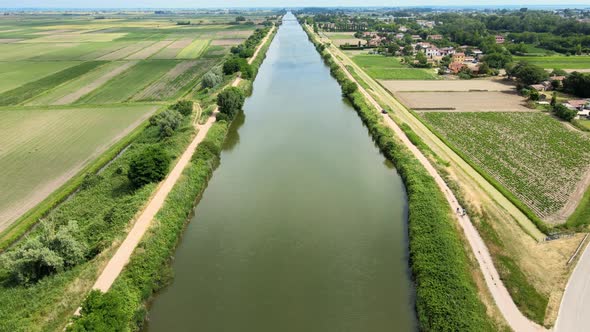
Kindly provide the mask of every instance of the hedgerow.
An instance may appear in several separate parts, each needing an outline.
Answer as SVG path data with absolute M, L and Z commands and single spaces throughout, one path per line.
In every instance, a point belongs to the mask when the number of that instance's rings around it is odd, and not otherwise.
M 416 291 L 416 311 L 420 329 L 426 331 L 494 331 L 495 327 L 487 315 L 485 307 L 480 300 L 469 267 L 468 257 L 459 238 L 453 218 L 450 213 L 451 208 L 434 180 L 419 162 L 399 140 L 395 138 L 392 130 L 383 124 L 381 116 L 378 112 L 370 107 L 361 93 L 357 91 L 347 95 L 351 102 L 384 155 L 394 163 L 406 186 L 409 207 L 408 218 L 410 263 Z M 347 81 L 346 76 L 322 45 L 305 29 L 308 35 L 330 68 L 333 75 L 341 84 Z

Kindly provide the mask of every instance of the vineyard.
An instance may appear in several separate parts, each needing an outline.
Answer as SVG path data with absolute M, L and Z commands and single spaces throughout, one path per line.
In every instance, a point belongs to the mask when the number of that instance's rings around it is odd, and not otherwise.
M 453 113 L 427 112 L 422 115 L 454 148 L 458 149 L 469 159 L 484 171 L 494 178 L 531 209 L 540 217 L 546 219 L 560 211 L 572 196 L 581 180 L 590 168 L 590 153 L 588 149 L 590 138 L 586 135 L 567 128 L 559 122 L 546 115 L 539 113 L 518 113 L 500 112 L 478 113 Z

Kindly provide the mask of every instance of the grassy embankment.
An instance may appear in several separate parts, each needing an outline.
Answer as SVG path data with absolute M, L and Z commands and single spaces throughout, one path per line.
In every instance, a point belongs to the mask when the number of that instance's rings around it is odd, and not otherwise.
M 393 162 L 405 183 L 409 202 L 409 228 L 410 264 L 416 289 L 416 308 L 420 329 L 436 331 L 493 331 L 497 329 L 487 315 L 485 307 L 478 297 L 471 271 L 466 250 L 461 242 L 449 205 L 433 179 L 419 162 L 395 136 L 392 130 L 383 123 L 378 111 L 369 106 L 362 94 L 357 91 L 347 96 L 355 108 L 385 156 Z M 344 73 L 320 43 L 307 31 L 310 38 L 330 68 L 333 75 L 343 87 L 350 83 Z
M 590 69 L 590 56 L 567 56 L 555 55 L 553 56 L 518 56 L 514 57 L 514 61 L 525 61 L 529 63 L 537 65 L 546 69 Z
M 230 124 L 224 121 L 219 121 L 212 126 L 205 139 L 198 147 L 189 164 L 167 198 L 162 208 L 157 214 L 150 230 L 146 233 L 125 269 L 106 294 L 96 295 L 109 304 L 110 311 L 120 313 L 116 318 L 116 324 L 131 329 L 137 329 L 142 325 L 147 311 L 147 303 L 153 294 L 166 285 L 171 280 L 171 273 L 169 263 L 195 203 L 205 189 L 208 182 L 219 162 L 219 154 Z M 247 94 L 251 91 L 252 81 L 264 59 L 272 39 L 272 35 L 252 63 L 254 74 L 252 80 L 243 80 L 240 86 Z M 95 315 L 102 315 L 99 308 L 83 312 L 82 319 L 75 321 L 74 330 L 82 328 L 86 323 L 86 318 Z M 219 89 L 212 91 L 208 91 L 208 96 L 214 95 Z M 205 108 L 212 105 L 206 105 L 213 99 L 207 98 Z M 84 307 L 90 307 L 89 303 L 85 302 Z

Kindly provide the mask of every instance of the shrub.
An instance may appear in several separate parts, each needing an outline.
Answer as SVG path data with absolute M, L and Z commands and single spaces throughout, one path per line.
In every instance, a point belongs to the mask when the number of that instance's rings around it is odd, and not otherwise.
M 202 86 L 206 88 L 212 88 L 221 83 L 222 79 L 222 78 L 215 73 L 211 71 L 204 75 L 204 76 L 202 80 Z
M 348 80 L 346 82 L 342 84 L 342 91 L 343 95 L 348 96 L 352 94 L 358 90 L 358 86 L 355 82 Z
M 217 104 L 220 112 L 226 115 L 231 119 L 242 109 L 245 99 L 243 92 L 237 87 L 230 87 L 221 92 L 218 96 L 217 100 Z
M 178 111 L 181 114 L 185 116 L 192 114 L 193 108 L 193 101 L 187 100 L 180 100 L 175 104 L 171 106 L 171 109 Z
M 571 110 L 564 105 L 562 104 L 558 104 L 556 105 L 555 105 L 553 110 L 555 114 L 555 115 L 564 120 L 569 121 L 573 120 L 577 115 L 577 110 Z
M 117 331 L 127 331 L 127 323 L 130 318 L 125 309 L 125 300 L 119 293 L 111 292 L 103 293 L 97 290 L 92 290 L 83 303 L 79 317 L 76 317 L 73 324 L 67 327 L 67 332 L 87 332 L 94 331 L 98 332 Z
M 128 178 L 135 188 L 139 188 L 149 183 L 161 181 L 164 178 L 168 170 L 170 163 L 170 158 L 163 148 L 158 145 L 150 145 L 132 159 L 130 163 L 130 167 L 128 173 Z
M 8 271 L 10 279 L 17 284 L 28 284 L 39 280 L 46 276 L 76 265 L 84 260 L 87 252 L 87 248 L 86 244 L 75 237 L 79 232 L 78 224 L 74 221 L 70 221 L 68 224 L 63 226 L 56 231 L 53 223 L 41 223 L 42 233 L 39 237 L 31 237 L 21 246 L 16 249 L 5 254 L 1 260 L 1 265 Z
M 177 111 L 173 109 L 169 109 L 155 115 L 150 118 L 150 123 L 151 125 L 159 128 L 159 134 L 161 138 L 169 137 L 173 135 L 174 131 L 179 127 L 182 122 L 182 115 Z
M 240 58 L 234 57 L 233 57 L 229 59 L 223 64 L 223 73 L 226 75 L 230 75 L 240 71 L 242 64 L 245 60 Z

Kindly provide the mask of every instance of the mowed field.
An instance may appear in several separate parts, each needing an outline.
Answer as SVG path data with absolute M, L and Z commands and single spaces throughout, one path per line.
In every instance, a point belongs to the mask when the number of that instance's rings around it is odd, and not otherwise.
M 208 16 L 161 16 L 148 13 L 112 14 L 113 18 L 99 19 L 85 15 L 65 15 L 46 13 L 34 15 L 23 14 L 0 16 L 0 189 L 0 231 L 50 194 L 103 152 L 147 119 L 155 111 L 163 108 L 194 89 L 204 74 L 221 63 L 232 45 L 236 45 L 250 36 L 257 26 L 229 24 L 235 22 L 235 15 L 220 15 L 213 20 Z M 186 20 L 207 24 L 176 25 L 176 21 Z
M 431 91 L 427 92 L 397 92 L 395 95 L 400 101 L 408 107 L 418 111 L 424 111 L 441 110 L 461 112 L 494 112 L 501 111 L 524 112 L 531 112 L 536 111 L 526 107 L 526 100 L 515 92 L 502 91 L 502 92 L 473 91 L 469 92 L 448 92 Z
M 428 69 L 411 68 L 401 63 L 396 57 L 387 57 L 379 55 L 372 55 L 363 54 L 351 56 L 351 59 L 373 78 L 381 80 L 432 80 L 437 79 L 433 71 Z
M 156 105 L 136 105 L 132 106 L 49 109 L 44 110 L 32 108 L 0 110 L 0 189 L 0 230 L 17 217 L 38 203 L 78 171 L 86 164 L 119 139 L 128 133 L 157 109 Z
M 526 113 L 504 112 L 424 112 L 420 114 L 450 145 L 459 150 L 470 160 L 500 183 L 544 220 L 554 222 L 564 222 L 575 209 L 588 185 L 590 178 L 590 137 L 586 134 L 568 127 L 550 116 L 539 112 Z
M 352 45 L 358 45 L 359 41 L 362 44 L 366 44 L 366 40 L 354 37 L 354 33 L 350 32 L 351 33 L 341 32 L 325 32 L 324 34 L 338 46 L 347 44 Z
M 519 61 L 525 61 L 542 67 L 546 69 L 590 69 L 590 56 L 523 56 L 518 56 L 513 59 Z

